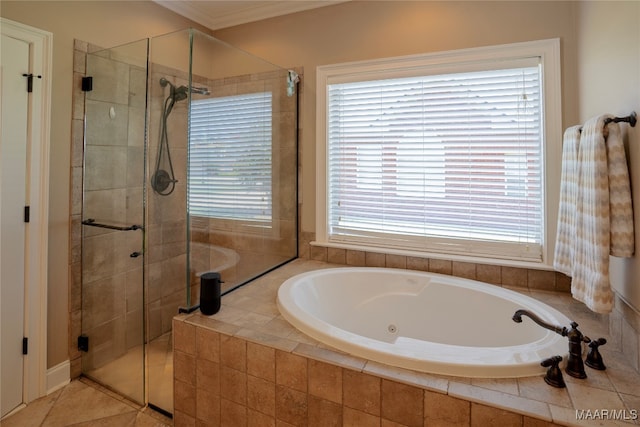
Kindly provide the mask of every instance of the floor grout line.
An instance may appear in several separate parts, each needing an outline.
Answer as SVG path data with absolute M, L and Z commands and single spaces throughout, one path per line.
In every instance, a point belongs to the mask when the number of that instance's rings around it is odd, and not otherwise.
M 55 397 L 54 401 L 50 406 L 42 420 L 39 425 L 41 427 L 43 426 L 49 416 L 49 415 L 64 392 L 66 388 L 66 386 L 65 386 L 53 393 L 57 392 L 57 396 Z M 28 404 L 27 407 L 22 410 L 27 410 L 28 408 Z

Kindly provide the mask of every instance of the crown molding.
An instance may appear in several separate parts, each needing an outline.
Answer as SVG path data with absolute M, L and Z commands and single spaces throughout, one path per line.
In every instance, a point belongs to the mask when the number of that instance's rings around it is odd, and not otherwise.
M 298 1 L 240 1 L 236 2 L 226 1 L 152 0 L 156 3 L 172 11 L 212 30 L 216 30 L 242 24 L 317 8 L 345 2 L 350 0 L 320 0 Z

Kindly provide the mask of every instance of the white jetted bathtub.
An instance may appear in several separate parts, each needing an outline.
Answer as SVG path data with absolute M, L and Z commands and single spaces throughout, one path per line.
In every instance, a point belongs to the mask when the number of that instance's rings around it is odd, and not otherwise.
M 546 372 L 540 363 L 543 359 L 560 354 L 566 361 L 568 350 L 567 339 L 536 324 L 527 317 L 523 317 L 523 323 L 516 323 L 511 319 L 516 310 L 525 309 L 537 314 L 544 322 L 560 326 L 569 326 L 570 320 L 560 312 L 541 302 L 513 291 L 481 282 L 438 274 L 396 269 L 355 267 L 314 270 L 294 276 L 283 283 L 278 292 L 278 307 L 284 318 L 301 331 L 321 342 L 356 356 L 400 367 L 426 372 L 457 376 L 494 378 L 531 376 Z

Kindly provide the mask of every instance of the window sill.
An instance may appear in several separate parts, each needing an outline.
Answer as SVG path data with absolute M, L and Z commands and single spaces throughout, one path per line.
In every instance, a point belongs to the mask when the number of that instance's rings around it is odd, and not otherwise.
M 443 260 L 481 264 L 531 269 L 549 271 L 555 271 L 551 265 L 544 262 L 535 262 L 486 257 L 436 253 L 388 248 L 360 245 L 354 245 L 338 243 L 325 242 L 317 240 L 309 242 L 313 246 L 358 251 L 412 257 Z

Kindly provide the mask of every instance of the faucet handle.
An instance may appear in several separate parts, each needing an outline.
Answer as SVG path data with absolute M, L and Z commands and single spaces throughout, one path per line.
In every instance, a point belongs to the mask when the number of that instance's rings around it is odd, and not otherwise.
M 549 368 L 544 378 L 545 382 L 553 387 L 562 388 L 567 387 L 563 379 L 561 370 L 558 365 L 562 360 L 562 356 L 556 355 L 542 361 L 541 366 Z
M 589 343 L 590 350 L 585 360 L 585 364 L 590 367 L 597 370 L 605 370 L 606 368 L 603 362 L 602 357 L 598 349 L 599 346 L 606 344 L 607 340 L 604 338 L 600 338 L 596 340 Z
M 571 334 L 575 336 L 581 341 L 587 344 L 591 342 L 591 339 L 585 335 L 583 335 L 581 331 L 578 330 L 578 329 L 579 324 L 573 320 L 570 324 L 571 329 L 567 331 L 566 337 L 567 335 L 568 337 L 570 333 Z

